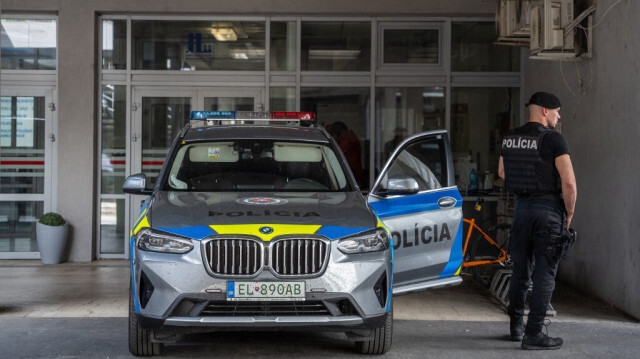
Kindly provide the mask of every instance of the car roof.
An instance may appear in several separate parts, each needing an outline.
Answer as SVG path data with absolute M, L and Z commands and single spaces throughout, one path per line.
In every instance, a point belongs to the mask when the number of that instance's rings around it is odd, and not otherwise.
M 223 125 L 219 126 L 214 126 L 191 128 L 184 135 L 183 140 L 187 142 L 192 142 L 211 140 L 261 139 L 272 139 L 329 143 L 328 134 L 322 129 L 318 127 L 278 126 L 274 125 Z

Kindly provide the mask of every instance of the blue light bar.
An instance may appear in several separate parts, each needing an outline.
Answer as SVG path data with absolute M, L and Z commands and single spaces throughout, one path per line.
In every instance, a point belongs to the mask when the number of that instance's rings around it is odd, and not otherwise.
M 190 119 L 195 120 L 211 120 L 232 119 L 236 119 L 236 111 L 191 111 L 190 115 Z

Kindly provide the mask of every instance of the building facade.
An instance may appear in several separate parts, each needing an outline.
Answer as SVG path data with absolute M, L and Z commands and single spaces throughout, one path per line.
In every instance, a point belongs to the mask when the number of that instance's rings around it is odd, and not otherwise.
M 639 72 L 638 24 L 634 17 L 640 12 L 640 2 L 600 0 L 594 18 L 592 58 L 567 62 L 528 60 L 528 49 L 493 45 L 496 2 L 481 0 L 403 0 L 394 2 L 348 1 L 206 1 L 1 0 L 0 11 L 2 26 L 0 80 L 1 114 L 0 139 L 0 258 L 38 258 L 33 222 L 44 212 L 57 211 L 71 224 L 69 261 L 128 257 L 128 229 L 137 212 L 141 199 L 124 195 L 119 188 L 125 176 L 142 171 L 152 176 L 162 163 L 164 151 L 191 109 L 314 110 L 323 126 L 342 121 L 357 135 L 361 146 L 361 187 L 366 190 L 398 137 L 434 128 L 446 128 L 451 135 L 460 189 L 468 189 L 468 172 L 473 168 L 482 176 L 496 174 L 499 138 L 509 127 L 525 121 L 523 104 L 532 92 L 543 90 L 557 93 L 563 101 L 563 132 L 570 142 L 580 192 L 574 224 L 581 234 L 573 257 L 563 264 L 560 277 L 640 318 L 640 282 L 636 281 L 640 258 L 640 244 L 635 237 L 634 198 L 639 198 L 637 182 L 640 167 L 631 155 L 638 152 L 639 125 L 633 120 L 640 109 L 640 90 L 634 75 Z M 623 184 L 613 178 L 628 178 Z
M 128 258 L 128 225 L 135 219 L 141 199 L 122 194 L 121 187 L 125 176 L 142 171 L 152 178 L 160 169 L 170 142 L 184 124 L 190 110 L 308 110 L 316 112 L 322 126 L 343 122 L 359 139 L 361 151 L 358 169 L 353 168 L 365 192 L 398 140 L 413 133 L 440 128 L 451 129 L 454 148 L 461 161 L 475 163 L 476 171 L 496 173 L 496 138 L 519 119 L 520 87 L 520 49 L 493 45 L 493 6 L 475 3 L 470 12 L 459 12 L 457 2 L 403 3 L 403 10 L 380 5 L 375 10 L 366 1 L 329 11 L 312 2 L 273 3 L 268 9 L 246 12 L 264 5 L 261 1 L 237 10 L 232 4 L 195 1 L 178 4 L 170 2 L 103 3 L 98 1 L 40 2 L 31 3 L 4 1 L 2 5 L 2 183 L 0 198 L 6 232 L 0 240 L 0 256 L 7 258 L 37 258 L 33 223 L 42 213 L 54 210 L 66 216 L 72 228 L 69 260 L 88 261 L 98 258 Z M 468 177 L 460 176 L 460 186 L 466 189 Z

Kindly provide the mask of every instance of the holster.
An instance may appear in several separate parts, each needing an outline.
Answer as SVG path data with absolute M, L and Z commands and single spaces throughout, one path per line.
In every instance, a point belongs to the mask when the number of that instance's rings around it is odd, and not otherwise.
M 565 229 L 559 239 L 558 247 L 558 251 L 560 255 L 560 258 L 565 260 L 569 257 L 572 247 L 576 240 L 577 236 L 577 232 L 574 229 L 570 228 L 569 229 Z

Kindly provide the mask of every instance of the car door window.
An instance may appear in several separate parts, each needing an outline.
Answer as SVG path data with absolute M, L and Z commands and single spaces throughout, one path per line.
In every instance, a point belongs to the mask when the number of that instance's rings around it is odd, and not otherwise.
M 446 151 L 442 139 L 432 139 L 430 140 L 417 142 L 408 146 L 396 156 L 381 183 L 385 183 L 387 178 L 392 178 L 400 176 L 408 176 L 414 179 L 418 183 L 419 191 L 424 191 L 442 188 L 448 186 L 447 180 Z

